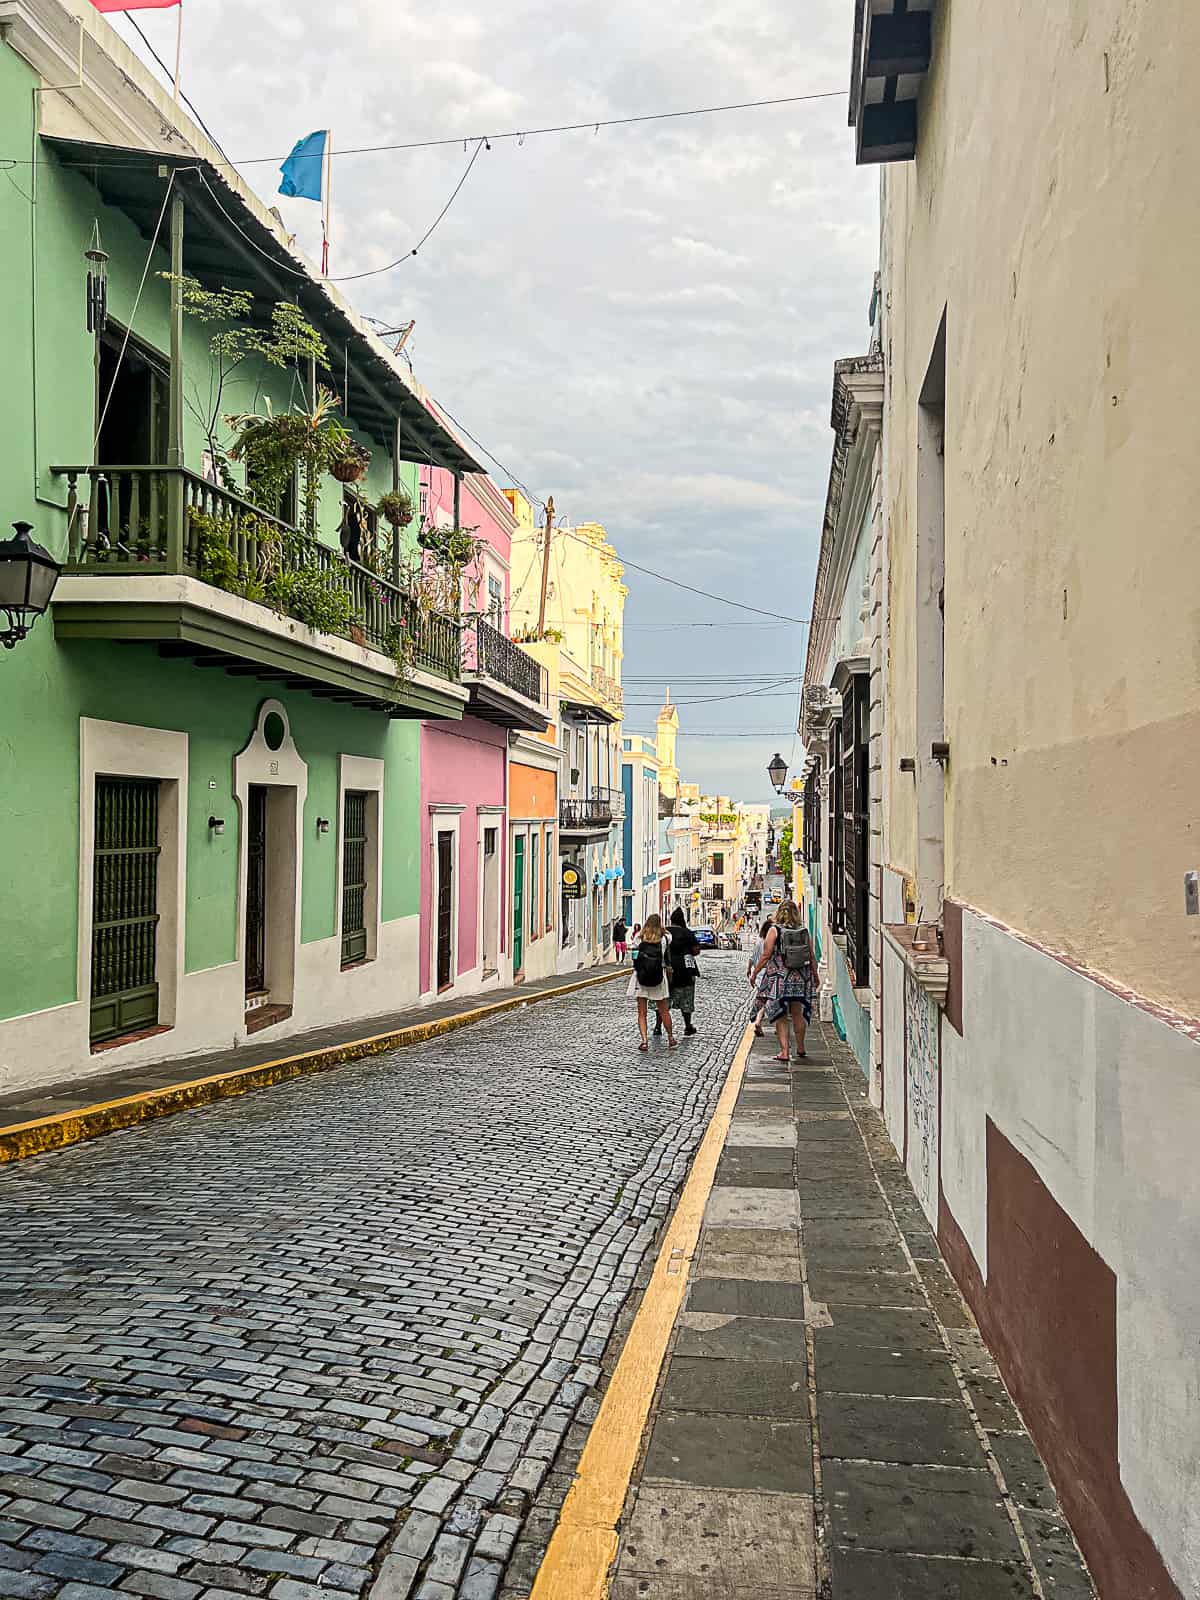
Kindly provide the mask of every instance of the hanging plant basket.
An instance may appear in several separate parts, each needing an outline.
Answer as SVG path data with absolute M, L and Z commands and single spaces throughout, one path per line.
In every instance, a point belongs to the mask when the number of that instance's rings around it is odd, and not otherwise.
M 342 454 L 331 463 L 332 475 L 340 482 L 347 484 L 359 482 L 365 475 L 370 463 L 370 452 L 363 447 L 351 442 Z
M 411 523 L 414 512 L 413 502 L 408 494 L 402 491 L 392 490 L 380 497 L 377 504 L 378 513 L 395 529 Z

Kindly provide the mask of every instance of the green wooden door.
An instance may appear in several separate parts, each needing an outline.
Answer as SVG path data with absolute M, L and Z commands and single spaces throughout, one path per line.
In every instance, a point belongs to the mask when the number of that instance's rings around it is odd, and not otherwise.
M 524 897 L 525 841 L 523 837 L 517 837 L 514 841 L 513 870 L 513 969 L 514 977 L 521 971 L 523 963 L 524 925 Z
M 158 782 L 101 777 L 96 779 L 90 1039 L 95 1043 L 158 1024 L 158 986 L 156 981 L 158 834 Z

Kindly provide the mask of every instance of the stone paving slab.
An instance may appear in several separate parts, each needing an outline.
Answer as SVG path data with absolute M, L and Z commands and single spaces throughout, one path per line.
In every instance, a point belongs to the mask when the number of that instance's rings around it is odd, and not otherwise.
M 685 1483 L 691 1486 L 813 1494 L 813 1465 L 811 1435 L 807 1419 L 758 1418 L 662 1411 L 649 1438 L 643 1472 L 643 1481 Z
M 630 1486 L 610 1595 L 619 1600 L 722 1600 L 735 1595 L 833 1600 L 1027 1600 L 1039 1592 L 1056 1600 L 1094 1600 L 1094 1594 L 1043 1468 L 945 1265 L 878 1116 L 866 1103 L 861 1072 L 828 1029 L 810 1029 L 809 1060 L 786 1069 L 764 1061 L 771 1042 L 756 1042 L 715 1183 L 646 1436 L 641 1472 Z M 770 1537 L 766 1514 L 803 1436 L 813 1452 L 799 1495 L 783 1494 L 806 1565 L 800 1574 Z M 793 1148 L 753 1147 L 744 1141 L 774 1124 L 763 1103 L 764 1074 L 788 1070 L 792 1088 Z M 782 1454 L 772 1428 L 795 1428 Z M 506 1588 L 504 1600 L 525 1600 L 524 1592 Z M 800 1274 L 776 1269 L 795 1260 Z
M 697 1592 L 725 1595 L 743 1585 L 756 1592 L 769 1585 L 797 1588 L 811 1600 L 815 1586 L 811 1497 L 799 1495 L 771 1495 L 725 1490 L 702 1490 L 646 1485 L 640 1491 L 624 1542 L 625 1575 L 654 1574 L 698 1580 L 705 1586 Z

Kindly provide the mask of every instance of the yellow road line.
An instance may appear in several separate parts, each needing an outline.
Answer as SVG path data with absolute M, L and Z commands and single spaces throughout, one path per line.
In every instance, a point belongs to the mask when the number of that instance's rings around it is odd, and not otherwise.
M 519 993 L 493 1003 L 393 1031 L 147 1091 L 0 1128 L 0 1164 L 60 1148 L 165 1115 L 236 1096 L 387 1051 L 412 1046 L 513 1009 L 579 991 L 623 975 L 622 967 L 551 989 Z
M 667 1345 L 687 1287 L 689 1267 L 743 1077 L 753 1035 L 748 1027 L 735 1053 L 726 1082 L 658 1254 L 650 1280 L 580 1460 L 578 1470 L 534 1584 L 530 1600 L 604 1600 L 619 1541 L 617 1530 Z

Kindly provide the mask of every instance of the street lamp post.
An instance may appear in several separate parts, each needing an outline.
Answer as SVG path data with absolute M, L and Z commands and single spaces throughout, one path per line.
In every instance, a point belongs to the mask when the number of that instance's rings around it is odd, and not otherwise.
M 768 776 L 776 793 L 784 794 L 788 771 L 788 765 L 780 753 L 776 753 L 767 767 Z
M 61 566 L 46 550 L 31 539 L 32 525 L 18 520 L 13 525 L 15 537 L 0 542 L 0 610 L 7 618 L 7 627 L 0 628 L 0 645 L 10 650 L 27 636 L 39 616 L 45 614 L 61 571 Z

